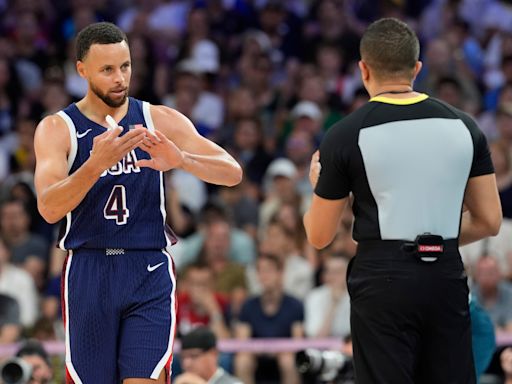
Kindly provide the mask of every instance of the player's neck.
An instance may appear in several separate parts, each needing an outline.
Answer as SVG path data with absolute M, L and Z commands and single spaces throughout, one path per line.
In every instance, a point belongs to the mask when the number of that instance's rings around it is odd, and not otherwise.
M 108 115 L 112 116 L 116 121 L 120 121 L 127 113 L 129 104 L 129 99 L 127 98 L 124 104 L 119 107 L 111 107 L 104 103 L 103 101 L 90 91 L 89 91 L 84 98 L 77 102 L 76 105 L 82 114 L 83 114 L 89 119 L 98 123 L 99 124 L 104 125 L 105 116 Z

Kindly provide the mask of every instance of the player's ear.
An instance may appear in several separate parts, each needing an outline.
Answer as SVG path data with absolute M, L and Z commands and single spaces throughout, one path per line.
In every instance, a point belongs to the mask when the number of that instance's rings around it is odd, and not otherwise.
M 78 73 L 82 78 L 86 78 L 86 72 L 84 63 L 82 61 L 78 60 L 76 63 L 76 68 Z

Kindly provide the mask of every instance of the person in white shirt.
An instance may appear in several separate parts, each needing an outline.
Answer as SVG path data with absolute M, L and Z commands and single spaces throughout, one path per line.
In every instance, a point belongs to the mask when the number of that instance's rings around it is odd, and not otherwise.
M 348 260 L 348 256 L 342 253 L 332 253 L 326 260 L 323 275 L 324 284 L 312 290 L 307 296 L 305 300 L 305 332 L 308 337 L 344 337 L 350 334 L 350 300 L 346 285 L 346 276 Z
M 21 322 L 24 327 L 29 327 L 33 325 L 37 317 L 38 305 L 38 297 L 34 281 L 31 275 L 23 269 L 17 267 L 10 263 L 10 254 L 3 240 L 0 237 L 0 293 L 13 297 L 19 303 Z

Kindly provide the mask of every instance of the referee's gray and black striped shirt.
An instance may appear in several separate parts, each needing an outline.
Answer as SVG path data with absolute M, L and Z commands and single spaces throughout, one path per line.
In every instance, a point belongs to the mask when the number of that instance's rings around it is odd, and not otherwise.
M 355 215 L 354 240 L 414 240 L 416 235 L 428 232 L 442 236 L 446 239 L 459 237 L 463 198 L 468 178 L 493 173 L 493 167 L 485 137 L 472 119 L 468 115 L 445 103 L 423 94 L 414 98 L 396 99 L 377 97 L 330 128 L 320 146 L 320 160 L 322 168 L 315 193 L 324 199 L 341 199 L 353 192 L 354 198 L 353 210 Z

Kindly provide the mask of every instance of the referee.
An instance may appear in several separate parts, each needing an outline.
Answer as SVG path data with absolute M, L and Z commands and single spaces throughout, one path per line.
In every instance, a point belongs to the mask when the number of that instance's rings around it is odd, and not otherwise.
M 353 235 L 358 244 L 357 253 L 349 268 L 348 287 L 351 299 L 351 325 L 357 383 L 430 383 L 476 383 L 472 355 L 467 279 L 457 246 L 498 234 L 501 221 L 501 210 L 493 168 L 485 137 L 471 118 L 454 107 L 413 90 L 413 81 L 420 70 L 418 38 L 407 25 L 395 19 L 387 18 L 371 24 L 363 36 L 360 45 L 361 60 L 359 64 L 364 85 L 371 98 L 369 102 L 330 128 L 311 163 L 310 179 L 315 191 L 311 205 L 303 219 L 310 243 L 319 249 L 327 246 L 334 238 L 342 212 L 352 192 L 355 218 Z

